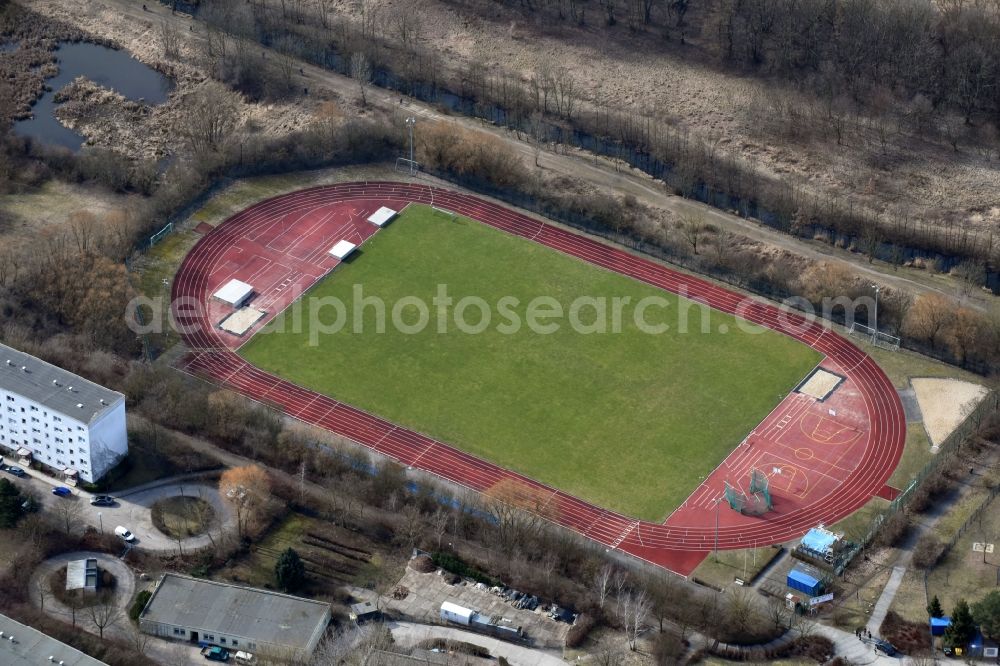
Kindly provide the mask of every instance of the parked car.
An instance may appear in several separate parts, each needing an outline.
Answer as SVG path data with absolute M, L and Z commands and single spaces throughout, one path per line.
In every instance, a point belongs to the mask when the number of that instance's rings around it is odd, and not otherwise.
M 6 471 L 15 476 L 20 478 L 26 476 L 24 470 L 18 467 L 11 466 L 6 468 Z
M 104 507 L 109 506 L 113 506 L 116 501 L 112 496 L 108 495 L 98 495 L 93 497 L 90 501 L 91 505 Z
M 888 657 L 896 656 L 898 651 L 896 649 L 891 643 L 883 639 L 876 639 L 874 643 L 874 649 L 876 653 L 881 652 Z
M 235 663 L 248 665 L 255 664 L 256 662 L 254 655 L 251 653 L 243 651 L 237 651 L 234 656 Z
M 201 649 L 202 656 L 207 659 L 212 661 L 225 662 L 229 661 L 229 652 L 224 648 L 217 646 L 207 646 Z
M 52 494 L 58 496 L 63 497 L 72 496 L 72 491 L 67 487 L 61 486 L 57 486 L 52 489 Z
M 129 530 L 123 526 L 115 526 L 114 533 L 122 539 L 127 542 L 133 542 L 135 538 L 134 534 Z

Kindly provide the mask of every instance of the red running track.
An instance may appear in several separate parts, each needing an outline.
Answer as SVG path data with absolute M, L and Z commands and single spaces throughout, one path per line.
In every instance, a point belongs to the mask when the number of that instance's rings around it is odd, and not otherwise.
M 900 400 L 890 381 L 871 358 L 848 341 L 815 322 L 596 241 L 542 222 L 479 198 L 427 186 L 387 182 L 372 182 L 316 187 L 267 200 L 238 213 L 208 233 L 187 255 L 173 283 L 172 315 L 190 351 L 182 361 L 184 369 L 285 411 L 288 415 L 333 432 L 387 456 L 473 490 L 483 491 L 502 483 L 523 489 L 535 501 L 542 497 L 545 517 L 596 542 L 687 576 L 713 547 L 728 549 L 783 542 L 797 537 L 818 523 L 831 523 L 848 515 L 882 492 L 902 453 L 905 437 L 905 420 Z M 663 524 L 643 522 L 606 510 L 351 406 L 300 387 L 248 364 L 232 350 L 239 341 L 215 328 L 208 303 L 219 282 L 218 265 L 232 259 L 232 247 L 261 236 L 278 219 L 316 209 L 340 205 L 349 208 L 373 203 L 400 208 L 411 202 L 430 204 L 451 210 L 501 230 L 674 293 L 793 337 L 825 355 L 823 366 L 843 376 L 863 424 L 864 439 L 851 466 L 826 475 L 829 488 L 807 501 L 786 501 L 775 488 L 775 511 L 757 519 L 725 510 L 715 527 L 719 511 L 694 502 L 695 494 Z M 725 464 L 698 490 L 707 491 L 709 481 L 721 488 Z M 791 395 L 770 418 L 772 422 L 797 394 Z M 183 302 L 198 304 L 193 308 L 178 307 Z

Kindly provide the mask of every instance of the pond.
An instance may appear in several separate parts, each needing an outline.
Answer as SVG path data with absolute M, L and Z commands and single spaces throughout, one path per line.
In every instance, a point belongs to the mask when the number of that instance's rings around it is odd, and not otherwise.
M 44 92 L 33 107 L 33 117 L 14 123 L 14 131 L 19 135 L 31 137 L 44 143 L 62 146 L 74 151 L 78 151 L 86 138 L 61 124 L 54 114 L 58 105 L 54 99 L 56 92 L 79 76 L 83 76 L 132 100 L 142 100 L 151 104 L 159 104 L 166 101 L 173 84 L 170 79 L 130 56 L 128 53 L 89 43 L 62 43 L 56 52 L 59 69 L 58 74 L 45 82 L 52 90 Z

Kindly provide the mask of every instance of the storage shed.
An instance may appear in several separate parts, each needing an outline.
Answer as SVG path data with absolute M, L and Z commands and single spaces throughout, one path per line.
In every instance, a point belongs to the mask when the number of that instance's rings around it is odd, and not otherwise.
M 356 249 L 356 245 L 346 240 L 339 240 L 329 251 L 330 255 L 340 260 L 344 259 L 352 253 Z
M 244 304 L 253 295 L 253 286 L 236 279 L 232 279 L 214 293 L 214 297 L 236 308 Z
M 948 626 L 950 626 L 951 622 L 950 618 L 944 617 L 937 618 L 932 616 L 930 619 L 930 628 L 932 636 L 943 636 Z
M 389 223 L 397 214 L 397 211 L 383 206 L 366 219 L 377 226 L 382 227 Z
M 470 609 L 462 607 L 450 602 L 445 601 L 441 604 L 440 613 L 441 619 L 450 622 L 467 626 L 470 624 L 474 611 Z
M 800 568 L 794 568 L 787 574 L 787 586 L 795 590 L 800 591 L 810 596 L 817 596 L 822 593 L 823 585 L 822 580 L 815 574 Z
M 360 603 L 352 604 L 350 608 L 349 618 L 353 621 L 359 624 L 370 621 L 376 621 L 382 618 L 382 614 L 380 610 L 376 605 L 369 601 L 365 601 Z

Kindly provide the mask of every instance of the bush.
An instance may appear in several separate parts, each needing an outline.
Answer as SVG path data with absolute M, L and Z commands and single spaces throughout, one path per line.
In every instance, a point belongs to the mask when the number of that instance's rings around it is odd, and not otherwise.
M 501 583 L 483 572 L 470 566 L 457 556 L 451 553 L 438 552 L 432 555 L 432 561 L 434 565 L 458 576 L 471 579 L 477 582 L 480 582 L 490 586 L 495 586 Z
M 789 644 L 789 648 L 787 656 L 800 656 L 821 663 L 825 663 L 830 659 L 834 652 L 834 646 L 831 640 L 822 636 L 812 635 L 814 636 L 804 636 L 797 638 Z
M 910 520 L 905 511 L 901 510 L 896 512 L 886 519 L 881 528 L 878 532 L 875 539 L 876 545 L 883 547 L 891 547 L 897 545 L 906 535 L 910 527 Z
M 462 641 L 456 641 L 439 638 L 422 640 L 418 645 L 419 648 L 427 650 L 441 650 L 447 652 L 451 652 L 487 659 L 491 657 L 490 651 L 485 647 Z
M 889 610 L 880 628 L 881 635 L 904 654 L 915 655 L 927 650 L 931 647 L 928 628 L 926 623 L 918 623 L 907 621 L 894 612 Z
M 152 595 L 152 593 L 148 590 L 142 590 L 137 595 L 130 607 L 128 612 L 129 618 L 133 621 L 138 621 L 138 619 Z
M 914 550 L 913 554 L 912 563 L 917 569 L 926 570 L 931 568 L 938 562 L 944 551 L 944 546 L 937 538 L 930 534 L 926 534 L 920 538 Z

